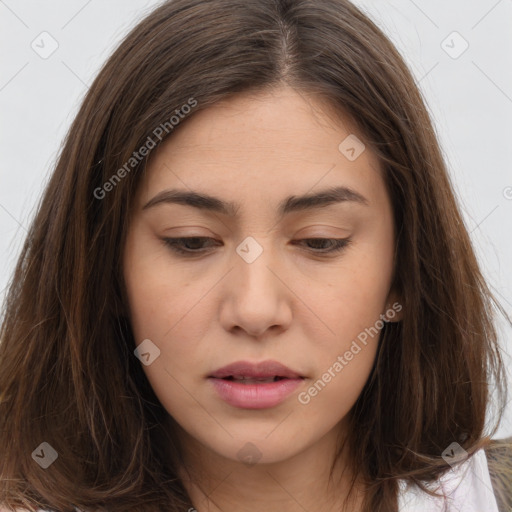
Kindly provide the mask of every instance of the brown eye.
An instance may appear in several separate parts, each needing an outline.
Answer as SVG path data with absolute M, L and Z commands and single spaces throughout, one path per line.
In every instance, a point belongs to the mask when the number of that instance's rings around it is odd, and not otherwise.
M 350 238 L 341 239 L 319 238 L 310 238 L 306 239 L 300 240 L 296 242 L 307 242 L 308 248 L 312 250 L 312 252 L 323 253 L 334 253 L 342 251 L 351 242 Z
M 181 237 L 177 238 L 163 238 L 162 240 L 166 246 L 170 247 L 174 252 L 187 255 L 200 254 L 206 252 L 206 249 L 204 245 L 205 241 L 213 240 L 215 243 L 215 240 L 209 237 Z

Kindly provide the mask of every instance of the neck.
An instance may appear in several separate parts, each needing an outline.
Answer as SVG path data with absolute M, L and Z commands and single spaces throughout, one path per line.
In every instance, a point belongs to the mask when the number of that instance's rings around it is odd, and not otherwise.
M 354 512 L 362 511 L 362 486 L 358 481 L 354 486 L 354 491 L 345 504 L 353 474 L 349 469 L 346 445 L 337 459 L 332 474 L 330 472 L 337 446 L 338 428 L 331 431 L 313 445 L 285 460 L 269 463 L 251 465 L 224 457 L 201 444 L 180 429 L 180 444 L 184 448 L 183 452 L 185 464 L 180 468 L 180 477 L 196 509 L 200 512 L 225 512 L 235 510 L 239 512 L 260 512 L 260 510 L 286 512 L 303 512 L 310 509 L 319 512 L 349 511 Z

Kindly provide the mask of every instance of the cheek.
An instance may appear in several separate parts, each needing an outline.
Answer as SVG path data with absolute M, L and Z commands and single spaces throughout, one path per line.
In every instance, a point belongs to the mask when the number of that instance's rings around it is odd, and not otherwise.
M 376 353 L 377 343 L 364 345 L 356 341 L 358 346 L 357 351 L 352 344 L 353 353 L 350 349 L 335 353 L 319 373 L 298 396 L 298 400 L 303 406 L 307 414 L 313 414 L 314 416 L 329 417 L 334 421 L 339 420 L 347 414 L 357 400 L 371 372 Z M 352 354 L 350 361 L 346 356 L 347 352 Z
M 384 253 L 378 255 L 365 248 L 360 247 L 347 256 L 336 269 L 329 272 L 329 281 L 320 286 L 313 281 L 308 285 L 306 295 L 308 303 L 313 305 L 324 328 L 322 338 L 328 343 L 323 348 L 329 352 L 333 350 L 339 350 L 367 328 L 374 326 L 386 309 L 386 300 L 390 289 L 392 266 L 392 258 Z
M 299 403 L 304 406 L 304 421 L 313 422 L 321 429 L 322 422 L 333 425 L 348 413 L 358 398 L 370 375 L 375 359 L 383 323 L 381 316 L 387 293 L 387 288 L 381 275 L 371 275 L 367 272 L 355 272 L 341 278 L 330 289 L 330 293 L 324 295 L 313 303 L 319 304 L 323 322 L 329 326 L 330 336 L 316 336 L 315 342 L 308 346 L 309 357 L 314 361 L 317 371 L 298 398 Z M 375 282 L 380 279 L 380 284 Z
M 157 359 L 149 366 L 144 366 L 143 370 L 155 394 L 162 406 L 187 433 L 197 439 L 208 438 L 216 429 L 215 418 L 209 413 L 210 405 L 201 399 L 201 394 L 187 375 L 198 365 L 192 361 L 188 361 L 188 372 L 184 373 L 172 367 L 163 353 L 161 357 Z
M 136 342 L 140 343 L 143 339 L 165 340 L 166 335 L 181 329 L 180 318 L 185 317 L 188 311 L 192 310 L 199 299 L 199 290 L 191 291 L 192 287 L 190 281 L 185 280 L 183 274 L 178 267 L 173 269 L 169 265 L 169 258 L 164 245 L 160 245 L 149 235 L 140 233 L 136 226 L 128 236 L 124 256 L 124 277 L 129 305 L 131 322 Z
M 207 335 L 208 325 L 208 314 L 205 309 L 206 303 L 200 300 L 201 295 L 197 289 L 187 285 L 162 285 L 163 278 L 158 281 L 152 281 L 152 275 L 147 278 L 135 281 L 135 283 L 144 283 L 144 286 L 133 286 L 131 291 L 130 310 L 133 333 L 137 345 L 146 339 L 150 339 L 160 350 L 160 354 L 157 360 L 158 364 L 143 367 L 147 373 L 153 373 L 157 367 L 162 373 L 166 370 L 173 375 L 186 375 L 193 366 L 193 360 L 198 358 L 198 348 L 203 338 Z
M 317 407 L 333 408 L 333 414 L 346 413 L 357 399 L 369 376 L 374 362 L 383 325 L 382 315 L 386 312 L 386 302 L 391 281 L 393 259 L 392 244 L 387 245 L 379 240 L 375 242 L 365 244 L 361 243 L 346 257 L 335 271 L 329 273 L 330 279 L 328 286 L 317 287 L 312 285 L 308 291 L 308 301 L 315 306 L 324 327 L 322 336 L 318 333 L 315 337 L 316 342 L 309 346 L 310 357 L 318 363 L 318 371 L 311 389 L 304 398 L 304 402 L 315 402 Z
M 182 386 L 187 386 L 194 369 L 197 373 L 199 366 L 201 340 L 205 338 L 211 324 L 208 320 L 210 316 L 206 309 L 208 304 L 204 297 L 212 286 L 208 279 L 191 280 L 178 267 L 171 269 L 165 250 L 148 252 L 143 249 L 149 245 L 142 242 L 132 246 L 129 238 L 125 255 L 125 280 L 129 304 L 131 324 L 136 346 L 148 338 L 157 348 L 160 354 L 149 366 L 143 365 L 143 369 L 156 393 L 159 398 L 164 397 L 170 403 L 179 403 L 184 399 L 179 391 Z
M 127 283 L 129 289 L 132 330 L 137 345 L 147 338 L 157 346 L 160 354 L 148 365 L 141 365 L 155 394 L 165 409 L 180 423 L 188 425 L 201 425 L 204 421 L 204 412 L 191 397 L 189 390 L 193 389 L 195 383 L 194 374 L 200 372 L 202 367 L 198 362 L 200 352 L 198 347 L 205 334 L 205 327 L 196 320 L 206 315 L 196 293 L 192 293 L 191 286 L 165 285 L 161 274 L 159 280 L 154 277 L 156 266 L 144 271 L 140 268 L 134 267 Z

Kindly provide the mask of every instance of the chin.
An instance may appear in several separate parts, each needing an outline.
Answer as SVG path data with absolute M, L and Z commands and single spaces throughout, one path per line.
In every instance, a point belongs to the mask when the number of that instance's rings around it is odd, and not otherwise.
M 246 429 L 238 434 L 229 430 L 227 429 L 232 435 L 232 437 L 227 434 L 223 431 L 220 438 L 216 438 L 210 434 L 205 439 L 196 438 L 197 441 L 211 451 L 217 456 L 251 467 L 257 464 L 270 464 L 282 462 L 292 457 L 301 451 L 302 445 L 295 440 L 292 442 L 295 437 L 289 435 L 289 432 L 284 432 L 286 436 L 280 436 L 276 433 L 270 433 L 273 429 L 268 429 L 264 435 L 253 434 L 250 429 Z

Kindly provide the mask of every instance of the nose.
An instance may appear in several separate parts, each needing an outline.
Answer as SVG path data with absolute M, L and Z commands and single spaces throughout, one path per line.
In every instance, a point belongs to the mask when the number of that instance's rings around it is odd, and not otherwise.
M 280 332 L 288 328 L 292 319 L 292 301 L 294 295 L 290 288 L 289 279 L 285 276 L 271 250 L 263 249 L 263 242 L 252 239 L 248 245 L 240 244 L 232 258 L 233 266 L 224 283 L 220 314 L 221 325 L 229 332 L 243 331 L 252 337 L 260 338 L 270 331 Z

